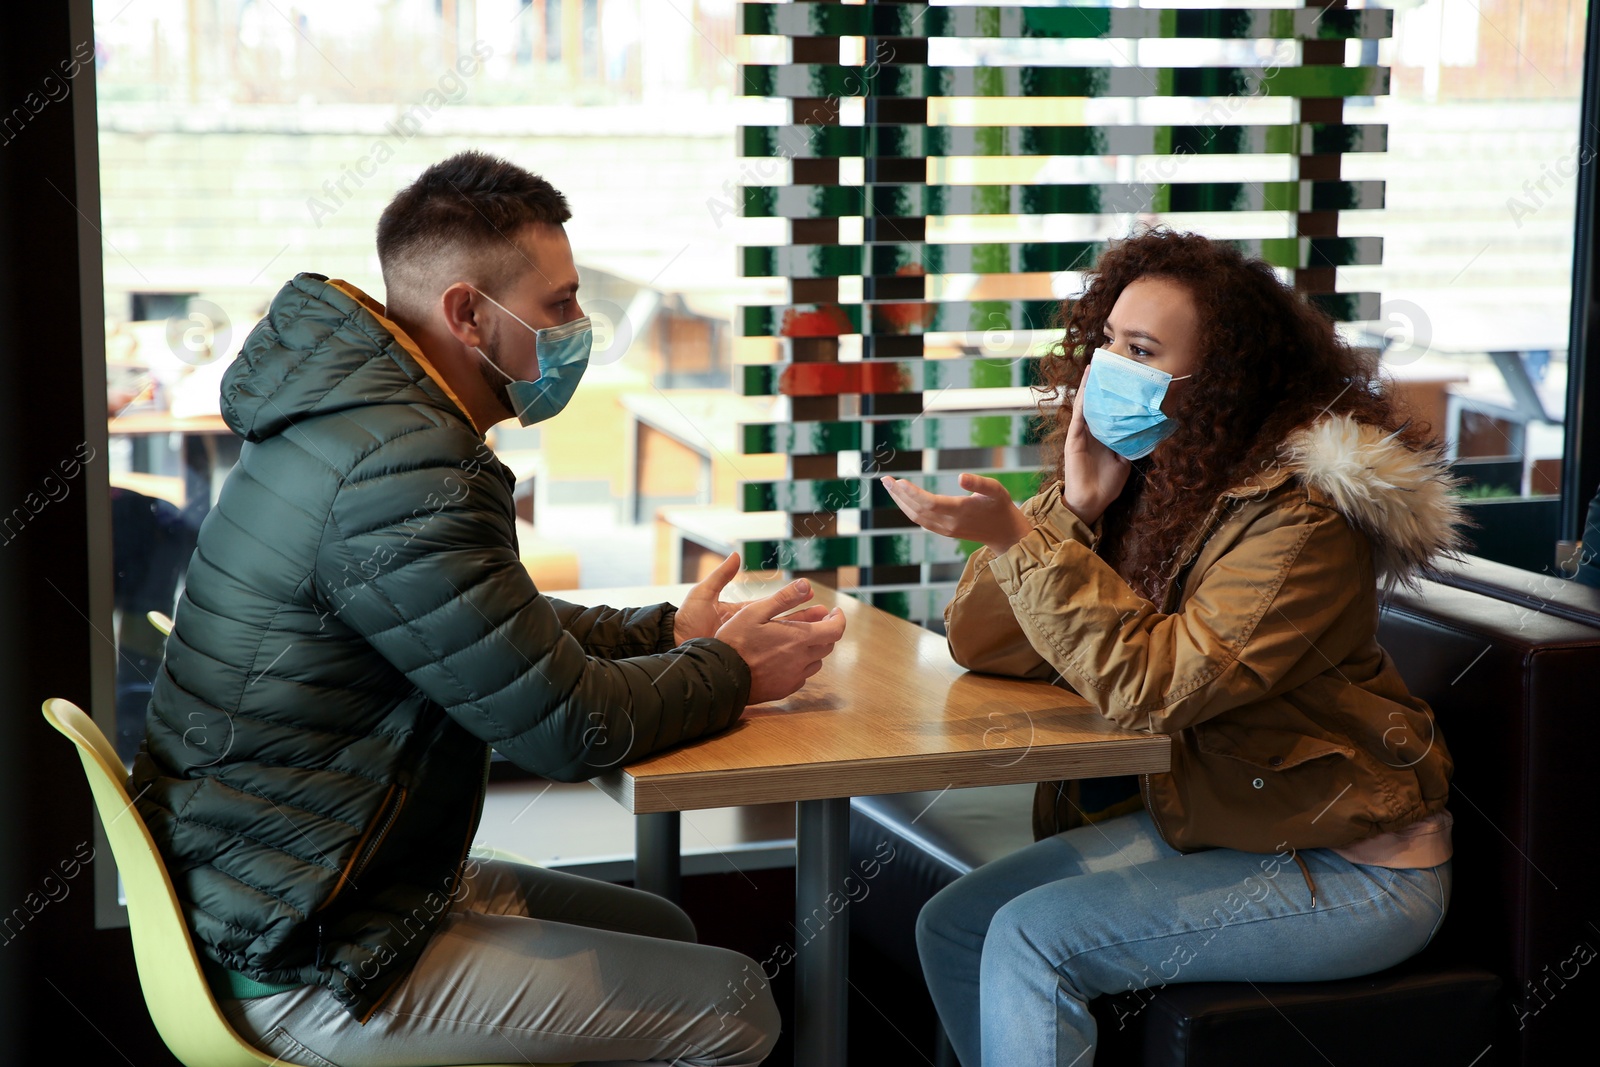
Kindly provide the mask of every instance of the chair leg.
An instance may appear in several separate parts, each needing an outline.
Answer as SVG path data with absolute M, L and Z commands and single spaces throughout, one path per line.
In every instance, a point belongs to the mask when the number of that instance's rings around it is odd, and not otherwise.
M 936 1022 L 934 1046 L 935 1053 L 934 1062 L 936 1067 L 961 1067 L 945 1030 L 941 1022 Z

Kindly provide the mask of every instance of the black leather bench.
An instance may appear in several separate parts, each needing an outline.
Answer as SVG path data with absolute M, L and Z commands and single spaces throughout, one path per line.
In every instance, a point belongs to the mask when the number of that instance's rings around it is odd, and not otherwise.
M 1198 983 L 1103 999 L 1094 1006 L 1102 1034 L 1096 1064 L 1188 1065 L 1237 1064 L 1269 1050 L 1275 1063 L 1323 1065 L 1528 1064 L 1558 1062 L 1557 1048 L 1580 1037 L 1581 1004 L 1600 989 L 1600 975 L 1583 974 L 1581 945 L 1600 947 L 1600 929 L 1587 925 L 1590 858 L 1586 815 L 1594 806 L 1587 773 L 1600 741 L 1600 592 L 1470 559 L 1418 593 L 1398 592 L 1384 608 L 1379 637 L 1411 687 L 1433 705 L 1456 762 L 1454 890 L 1447 922 L 1427 950 L 1398 968 L 1368 977 L 1328 983 Z M 884 866 L 871 895 L 852 907 L 852 935 L 900 966 L 910 981 L 921 981 L 912 928 L 915 915 L 936 890 L 972 868 L 1030 843 L 1031 786 L 930 793 L 857 798 L 852 804 L 851 847 L 860 863 L 889 838 L 897 861 Z M 1567 988 L 1593 977 L 1594 991 Z

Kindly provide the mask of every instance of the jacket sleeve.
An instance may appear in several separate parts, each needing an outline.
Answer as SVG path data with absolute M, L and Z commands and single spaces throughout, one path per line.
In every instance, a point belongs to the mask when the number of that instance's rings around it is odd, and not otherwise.
M 989 563 L 996 557 L 986 546 L 980 546 L 968 558 L 958 586 L 944 613 L 948 645 L 954 662 L 968 670 L 1038 680 L 1053 680 L 1058 676 L 1056 670 L 1033 646 L 1017 621 L 1005 593 L 1001 590 Z M 1036 521 L 1043 498 L 1041 494 L 1026 501 L 1020 507 L 1030 520 Z
M 488 470 L 464 478 L 457 460 L 478 443 L 456 428 L 414 431 L 370 453 L 346 476 L 329 512 L 312 577 L 317 599 L 472 734 L 490 743 L 519 767 L 559 781 L 583 780 L 667 746 L 725 728 L 740 716 L 749 694 L 749 669 L 733 649 L 713 638 L 699 638 L 662 653 L 660 631 L 668 612 L 630 626 L 623 613 L 556 605 L 539 593 L 516 555 L 511 487 Z M 606 658 L 586 652 L 583 641 L 618 658 Z
M 1266 510 L 1205 573 L 1178 613 L 1162 614 L 1089 549 L 1094 535 L 1056 496 L 1041 509 L 1042 522 L 1032 533 L 988 565 L 1019 625 L 1037 651 L 1106 716 L 1124 727 L 1172 734 L 1236 706 L 1252 702 L 1336 666 L 1345 650 L 1319 650 L 1317 641 L 1359 594 L 1360 535 L 1333 509 L 1308 501 Z
M 676 646 L 674 626 L 677 607 L 669 603 L 630 609 L 619 609 L 602 606 L 587 607 L 571 604 L 553 597 L 546 597 L 564 630 L 576 640 L 587 654 L 607 659 L 619 659 L 665 652 Z

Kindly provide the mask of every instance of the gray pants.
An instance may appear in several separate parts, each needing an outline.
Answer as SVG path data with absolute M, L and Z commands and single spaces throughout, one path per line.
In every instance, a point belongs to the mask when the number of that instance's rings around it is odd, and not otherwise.
M 318 1067 L 428 1067 L 448 1064 L 606 1062 L 649 1062 L 698 1067 L 755 1067 L 770 1053 L 780 1029 L 779 1014 L 758 963 L 734 951 L 696 944 L 693 924 L 680 908 L 654 895 L 578 876 L 505 862 L 481 861 L 467 893 L 444 919 L 410 973 L 362 1026 L 320 985 L 259 998 L 221 1001 L 222 1010 L 242 1038 L 286 1063 Z

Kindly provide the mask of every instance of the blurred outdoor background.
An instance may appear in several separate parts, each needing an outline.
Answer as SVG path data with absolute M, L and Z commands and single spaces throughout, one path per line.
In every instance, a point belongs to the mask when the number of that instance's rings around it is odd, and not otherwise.
M 736 63 L 785 61 L 783 39 L 739 36 L 734 0 L 350 0 L 312 5 L 275 0 L 105 0 L 94 5 L 119 641 L 119 706 L 130 710 L 123 742 L 136 739 L 160 638 L 142 622 L 146 609 L 170 610 L 194 533 L 239 447 L 216 413 L 219 376 L 282 283 L 301 270 L 349 280 L 382 300 L 373 229 L 387 200 L 428 165 L 467 147 L 499 154 L 544 176 L 569 197 L 584 307 L 597 323 L 595 360 L 567 413 L 536 428 L 500 427 L 490 440 L 518 475 L 525 555 L 543 588 L 614 586 L 678 580 L 684 507 L 730 507 L 739 480 L 785 478 L 785 457 L 741 454 L 736 426 L 786 418 L 788 398 L 737 396 L 736 365 L 777 359 L 773 343 L 736 337 L 735 308 L 788 300 L 783 279 L 740 279 L 735 255 L 741 237 L 770 241 L 786 220 L 739 218 L 739 186 L 787 183 L 789 161 L 738 157 L 739 125 L 788 121 L 769 101 L 738 98 Z M 1388 152 L 1346 155 L 1343 177 L 1387 182 L 1385 209 L 1347 212 L 1342 233 L 1384 238 L 1382 266 L 1339 268 L 1339 290 L 1381 292 L 1382 317 L 1346 326 L 1353 339 L 1383 350 L 1385 364 L 1474 475 L 1473 495 L 1535 498 L 1559 492 L 1576 164 L 1588 157 L 1577 127 L 1585 4 L 1571 0 L 1429 0 L 1397 4 L 1393 39 L 1350 43 L 1347 63 L 1391 66 L 1392 93 L 1346 102 L 1344 122 L 1388 124 Z M 1286 236 L 1247 214 L 1078 216 L 1071 222 L 1092 240 L 1119 236 L 1137 221 L 1158 221 L 1220 237 Z M 1234 168 L 1250 180 L 1284 180 L 1291 157 L 1190 159 L 1194 181 Z M 960 41 L 933 40 L 929 62 L 1016 64 L 1037 41 L 1002 42 L 995 54 L 975 54 Z M 1252 99 L 1236 121 L 1285 121 L 1290 99 Z M 1011 160 L 1003 181 L 1039 180 L 1051 161 Z M 1062 271 L 1050 291 L 1070 296 L 1079 276 Z M 1132 180 L 1142 161 L 1117 157 L 1118 180 Z M 1132 101 L 1160 121 L 1162 101 Z M 1147 42 L 1151 50 L 1193 47 L 1172 40 Z M 1111 42 L 1072 42 L 1088 56 Z M 952 106 L 950 124 L 973 121 Z

